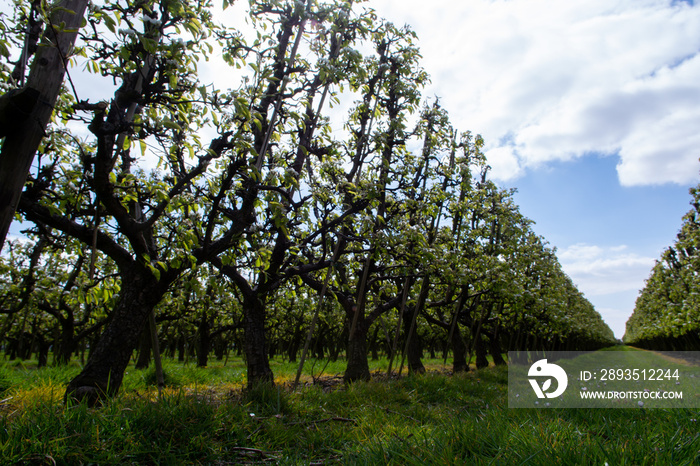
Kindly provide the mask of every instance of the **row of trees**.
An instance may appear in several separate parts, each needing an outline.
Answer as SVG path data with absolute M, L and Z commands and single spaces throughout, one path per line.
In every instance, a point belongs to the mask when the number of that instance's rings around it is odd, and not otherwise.
M 637 299 L 634 312 L 627 323 L 624 339 L 626 343 L 652 349 L 671 350 L 700 350 L 700 186 L 690 189 L 692 209 L 683 217 L 683 222 L 674 244 L 665 250 L 653 268 L 644 288 Z
M 2 302 L 8 347 L 26 348 L 27 336 L 45 352 L 50 343 L 63 363 L 87 340 L 90 352 L 83 370 L 67 387 L 66 396 L 94 401 L 117 392 L 135 347 L 147 345 L 143 329 L 151 329 L 151 345 L 175 348 L 195 340 L 203 363 L 213 342 L 235 343 L 246 357 L 248 385 L 273 382 L 269 353 L 283 349 L 294 358 L 310 325 L 318 353 L 346 353 L 348 381 L 369 378 L 367 345 L 385 337 L 393 355 L 401 337 L 410 370 L 420 371 L 420 340 L 451 342 L 457 371 L 466 369 L 464 355 L 473 349 L 482 364 L 487 342 L 498 356 L 504 348 L 583 349 L 611 343 L 612 333 L 560 268 L 554 253 L 532 231 L 507 192 L 488 181 L 481 138 L 455 130 L 437 100 L 424 101 L 420 92 L 429 78 L 420 67 L 414 33 L 377 18 L 371 10 L 357 8 L 352 1 L 251 1 L 247 20 L 256 30 L 252 38 L 215 22 L 210 2 L 124 0 L 89 5 L 71 57 L 66 56 L 69 76 L 82 68 L 100 86 L 114 89 L 100 101 L 80 100 L 81 89 L 65 86 L 19 203 L 21 217 L 34 224 L 31 243 L 13 244 L 6 255 Z M 219 58 L 230 67 L 231 87 L 224 89 L 200 81 L 199 66 Z M 21 1 L 5 44 L 21 44 L 25 32 L 22 14 L 51 14 Z M 4 85 L 18 85 L 9 74 Z M 348 104 L 347 116 L 336 109 Z

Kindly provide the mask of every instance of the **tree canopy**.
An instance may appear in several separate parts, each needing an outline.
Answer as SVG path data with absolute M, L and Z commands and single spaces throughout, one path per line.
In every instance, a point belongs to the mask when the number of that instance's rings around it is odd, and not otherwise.
M 250 0 L 247 18 L 253 34 L 219 23 L 211 2 L 113 0 L 88 6 L 73 48 L 64 56 L 68 79 L 59 94 L 19 203 L 18 215 L 35 226 L 27 233 L 32 242 L 9 244 L 1 266 L 5 269 L 0 298 L 6 331 L 20 346 L 28 337 L 55 342 L 64 363 L 81 347 L 91 350 L 83 372 L 68 384 L 66 396 L 95 401 L 118 392 L 124 371 L 137 347 L 144 351 L 149 318 L 157 324 L 167 352 L 197 346 L 203 366 L 212 345 L 244 352 L 250 385 L 274 382 L 268 359 L 280 350 L 295 358 L 311 322 L 323 328 L 311 333 L 317 354 L 348 357 L 347 381 L 369 378 L 367 354 L 382 345 L 392 357 L 403 349 L 410 371 L 421 372 L 420 354 L 424 348 L 453 348 L 455 370 L 467 370 L 466 355 L 482 366 L 489 351 L 498 362 L 504 349 L 594 349 L 615 342 L 610 329 L 562 270 L 556 256 L 515 205 L 512 193 L 489 180 L 481 136 L 455 129 L 438 100 L 421 95 L 429 77 L 421 67 L 416 34 L 377 17 L 372 10 L 347 0 Z M 20 0 L 14 17 L 2 16 L 3 87 L 19 89 L 22 83 L 6 71 L 21 49 L 30 18 L 49 28 L 50 13 Z M 214 62 L 227 73 L 227 88 L 207 81 L 202 69 Z M 87 88 L 76 87 L 73 78 L 79 75 Z M 33 70 L 39 55 L 25 61 Z
M 683 217 L 682 225 L 674 244 L 665 250 L 655 264 L 645 284 L 636 301 L 634 312 L 626 324 L 625 343 L 656 349 L 697 350 L 700 346 L 699 332 L 700 328 L 700 263 L 698 252 L 700 245 L 700 186 L 690 189 L 692 209 Z

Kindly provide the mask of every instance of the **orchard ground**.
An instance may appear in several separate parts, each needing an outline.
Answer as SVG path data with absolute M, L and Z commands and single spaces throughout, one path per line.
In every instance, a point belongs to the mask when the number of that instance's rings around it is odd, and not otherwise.
M 426 359 L 427 375 L 389 379 L 385 376 L 388 360 L 370 361 L 374 380 L 344 385 L 340 378 L 346 361 L 309 360 L 302 383 L 295 391 L 291 389 L 298 365 L 273 359 L 272 367 L 276 375 L 276 387 L 244 393 L 245 369 L 244 361 L 234 358 L 203 368 L 165 360 L 166 388 L 159 398 L 153 369 L 137 370 L 130 365 L 120 394 L 101 408 L 89 408 L 84 405 L 64 406 L 62 399 L 66 383 L 81 369 L 78 364 L 37 369 L 34 361 L 5 361 L 0 371 L 0 463 L 45 464 L 262 464 L 557 464 L 661 464 L 688 465 L 700 462 L 699 410 L 595 409 L 509 409 L 507 405 L 507 368 L 491 367 L 451 376 L 450 360 Z

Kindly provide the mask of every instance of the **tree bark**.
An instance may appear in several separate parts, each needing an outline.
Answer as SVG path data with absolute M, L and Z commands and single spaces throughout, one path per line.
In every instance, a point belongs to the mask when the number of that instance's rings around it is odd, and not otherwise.
M 217 361 L 222 361 L 227 351 L 227 344 L 225 338 L 219 333 L 214 339 L 214 351 L 215 357 Z
M 422 310 L 425 304 L 429 290 L 430 285 L 430 281 L 429 277 L 424 277 L 421 284 L 421 288 L 418 299 L 414 307 L 410 312 L 410 316 L 404 316 L 404 326 L 406 337 L 405 355 L 408 359 L 409 373 L 423 374 L 426 372 L 421 360 L 422 356 L 422 352 L 420 345 L 419 337 L 416 330 L 417 319 L 418 315 Z M 399 376 L 401 373 L 403 362 L 399 370 Z
M 498 366 L 502 365 L 506 365 L 506 362 L 503 358 L 501 352 L 501 347 L 499 338 L 498 327 L 496 327 L 493 333 L 489 335 L 489 351 L 492 356 L 495 365 Z
M 464 372 L 470 371 L 467 363 L 466 356 L 467 348 L 461 334 L 458 323 L 456 323 L 452 336 L 453 360 L 453 373 Z
M 186 348 L 186 338 L 183 333 L 184 332 L 180 331 L 177 342 L 178 362 L 184 362 L 185 358 Z
M 0 155 L 0 251 L 3 245 L 19 201 L 20 196 L 36 152 L 50 119 L 61 88 L 65 72 L 65 62 L 69 56 L 76 39 L 89 0 L 61 0 L 56 6 L 47 26 L 32 64 L 25 92 L 31 91 L 33 98 L 22 108 L 17 109 L 11 108 L 6 111 L 16 110 L 16 115 L 6 115 L 17 122 L 11 130 L 7 131 Z
M 424 374 L 426 371 L 421 359 L 422 359 L 422 351 L 420 338 L 415 328 L 415 321 L 414 321 L 416 310 L 412 308 L 404 317 L 403 321 L 404 327 L 404 331 L 408 338 L 406 346 L 406 359 L 409 373 L 418 374 Z
M 140 370 L 147 369 L 150 363 L 151 349 L 152 346 L 151 343 L 150 333 L 146 327 L 141 332 L 139 339 L 139 348 L 138 356 L 135 368 Z
M 378 338 L 379 329 L 379 325 L 375 325 L 375 330 L 372 336 L 370 343 L 370 347 L 372 355 L 372 360 L 376 362 L 379 358 L 378 349 L 379 345 Z
M 38 368 L 42 368 L 47 366 L 48 360 L 48 356 L 50 345 L 45 339 L 42 335 L 37 335 L 36 347 Z
M 210 326 L 205 309 L 199 323 L 196 346 L 197 358 L 197 367 L 207 367 L 208 363 L 208 355 L 211 347 Z
M 69 363 L 71 358 L 77 347 L 77 343 L 75 336 L 74 323 L 72 319 L 60 322 L 61 332 L 58 359 L 58 363 L 61 365 L 65 365 Z
M 367 355 L 367 326 L 365 319 L 359 318 L 356 324 L 355 331 L 352 339 L 349 339 L 347 349 L 347 358 L 348 360 L 346 370 L 344 374 L 344 381 L 347 382 L 361 381 L 359 380 L 367 381 L 371 379 Z
M 481 335 L 477 334 L 476 339 L 474 343 L 474 348 L 476 356 L 476 365 L 477 369 L 488 367 L 489 363 L 487 358 L 487 354 L 485 346 L 481 337 Z
M 161 299 L 167 290 L 167 286 L 161 283 L 147 270 L 132 271 L 128 274 L 124 274 L 119 299 L 113 311 L 111 319 L 89 356 L 87 363 L 79 375 L 70 381 L 66 389 L 65 400 L 86 401 L 89 406 L 94 406 L 106 397 L 114 396 L 121 387 L 124 372 L 139 341 L 140 336 L 146 325 L 149 314 Z
M 268 348 L 265 331 L 265 304 L 255 293 L 251 296 L 244 298 L 244 332 L 245 340 L 244 345 L 245 349 L 247 372 L 247 385 L 249 389 L 261 384 L 274 384 L 274 377 L 269 365 L 268 352 Z

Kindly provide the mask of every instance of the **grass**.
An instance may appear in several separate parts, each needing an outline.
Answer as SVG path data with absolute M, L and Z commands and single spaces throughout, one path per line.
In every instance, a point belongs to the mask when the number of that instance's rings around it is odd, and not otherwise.
M 121 394 L 99 410 L 80 405 L 65 407 L 61 402 L 64 385 L 81 368 L 74 366 L 36 370 L 31 363 L 0 367 L 0 389 L 4 389 L 0 409 L 0 463 L 51 464 L 233 464 L 270 462 L 280 464 L 563 464 L 628 465 L 697 464 L 700 460 L 700 439 L 697 410 L 558 409 L 536 410 L 507 408 L 507 369 L 494 367 L 455 376 L 443 375 L 441 360 L 426 360 L 430 373 L 425 376 L 351 384 L 310 384 L 312 374 L 318 376 L 325 361 L 309 362 L 305 385 L 292 393 L 287 384 L 296 375 L 296 365 L 273 360 L 273 369 L 278 377 L 277 388 L 264 387 L 244 394 L 240 389 L 246 378 L 241 360 L 202 369 L 165 361 L 168 386 L 160 400 L 152 383 L 152 371 L 128 370 Z M 342 373 L 343 361 L 326 365 L 326 377 Z M 386 361 L 372 362 L 372 371 L 386 367 Z

